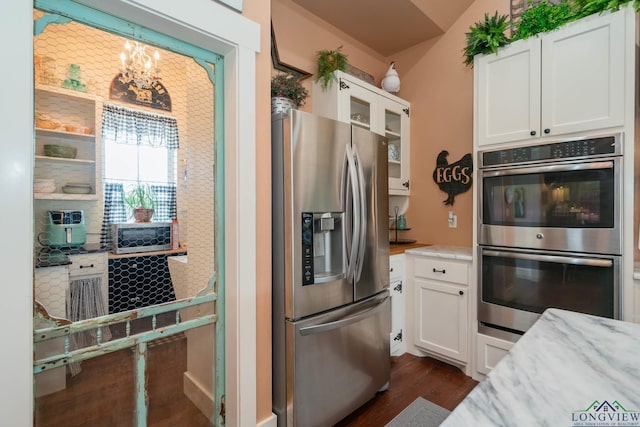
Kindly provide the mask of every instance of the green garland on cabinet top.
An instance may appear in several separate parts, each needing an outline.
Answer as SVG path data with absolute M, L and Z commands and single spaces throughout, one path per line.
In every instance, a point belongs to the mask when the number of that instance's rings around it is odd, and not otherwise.
M 632 2 L 636 11 L 640 10 L 640 0 L 565 0 L 557 4 L 550 4 L 545 0 L 528 8 L 521 14 L 520 18 L 513 26 L 511 39 L 504 34 L 508 27 L 507 16 L 496 13 L 491 17 L 485 13 L 484 21 L 480 21 L 469 27 L 470 31 L 466 33 L 466 45 L 463 51 L 464 57 L 464 65 L 473 67 L 474 57 L 478 54 L 484 54 L 497 53 L 497 49 L 517 40 L 524 39 L 543 33 L 555 30 L 565 24 L 596 13 L 602 13 L 606 11 L 616 11 L 627 4 Z

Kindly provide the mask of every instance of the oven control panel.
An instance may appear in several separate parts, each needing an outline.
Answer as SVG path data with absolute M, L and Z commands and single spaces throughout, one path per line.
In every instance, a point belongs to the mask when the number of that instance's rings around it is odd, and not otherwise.
M 587 139 L 581 139 L 531 146 L 499 150 L 481 152 L 480 159 L 481 163 L 480 167 L 485 167 L 516 164 L 558 160 L 568 160 L 576 158 L 592 157 L 606 155 L 621 155 L 620 134 L 607 136 Z

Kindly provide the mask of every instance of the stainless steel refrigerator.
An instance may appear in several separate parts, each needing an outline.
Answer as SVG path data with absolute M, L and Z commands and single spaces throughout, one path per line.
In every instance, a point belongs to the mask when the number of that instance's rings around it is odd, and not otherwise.
M 278 418 L 278 426 L 329 426 L 344 418 L 388 385 L 390 374 L 390 328 L 387 147 L 385 138 L 367 130 L 293 109 L 288 115 L 274 115 L 272 120 L 273 216 L 273 409 Z

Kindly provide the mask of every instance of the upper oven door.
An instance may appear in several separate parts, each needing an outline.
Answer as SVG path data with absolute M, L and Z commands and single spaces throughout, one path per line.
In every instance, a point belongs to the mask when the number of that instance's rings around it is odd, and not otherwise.
M 486 169 L 480 171 L 479 199 L 480 213 L 479 241 L 481 245 L 500 246 L 606 254 L 621 254 L 621 156 L 590 161 L 578 161 L 528 166 Z

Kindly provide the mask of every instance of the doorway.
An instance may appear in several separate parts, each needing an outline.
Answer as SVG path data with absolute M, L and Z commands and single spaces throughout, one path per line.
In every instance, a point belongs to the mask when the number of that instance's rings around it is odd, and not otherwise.
M 194 425 L 224 424 L 221 393 L 211 402 L 224 374 L 214 374 L 214 366 L 224 368 L 224 338 L 219 330 L 224 306 L 213 307 L 220 300 L 224 257 L 224 179 L 218 133 L 223 133 L 221 99 L 222 57 L 105 16 L 107 32 L 71 19 L 78 10 L 76 5 L 66 14 L 35 11 L 34 49 L 36 69 L 34 181 L 34 215 L 35 299 L 39 302 L 36 312 L 35 415 L 36 425 L 87 425 L 163 425 L 171 419 L 162 415 L 173 403 L 181 407 L 193 406 Z M 113 247 L 113 225 L 134 222 L 130 217 L 113 221 L 105 214 L 118 196 L 107 191 L 114 177 L 106 174 L 110 134 L 106 131 L 105 106 L 116 106 L 138 116 L 176 120 L 179 143 L 165 162 L 167 183 L 144 178 L 128 184 L 156 186 L 156 209 L 169 203 L 168 216 L 150 224 L 171 224 L 171 249 L 117 254 Z M 122 82 L 124 63 L 119 54 L 126 52 L 131 39 L 157 51 L 162 87 L 154 83 L 146 96 L 140 84 L 133 90 L 129 81 L 123 87 L 134 93 L 114 96 L 114 86 Z M 84 386 L 108 388 L 109 401 L 86 401 Z M 160 187 L 173 187 L 173 198 L 159 200 Z M 167 148 L 167 142 L 149 144 L 155 150 Z M 125 308 L 112 303 L 115 299 L 128 301 Z M 160 91 L 164 102 L 153 102 Z M 111 158 L 124 163 L 129 157 Z M 120 198 L 128 197 L 123 185 Z M 138 164 L 146 158 L 138 154 Z

